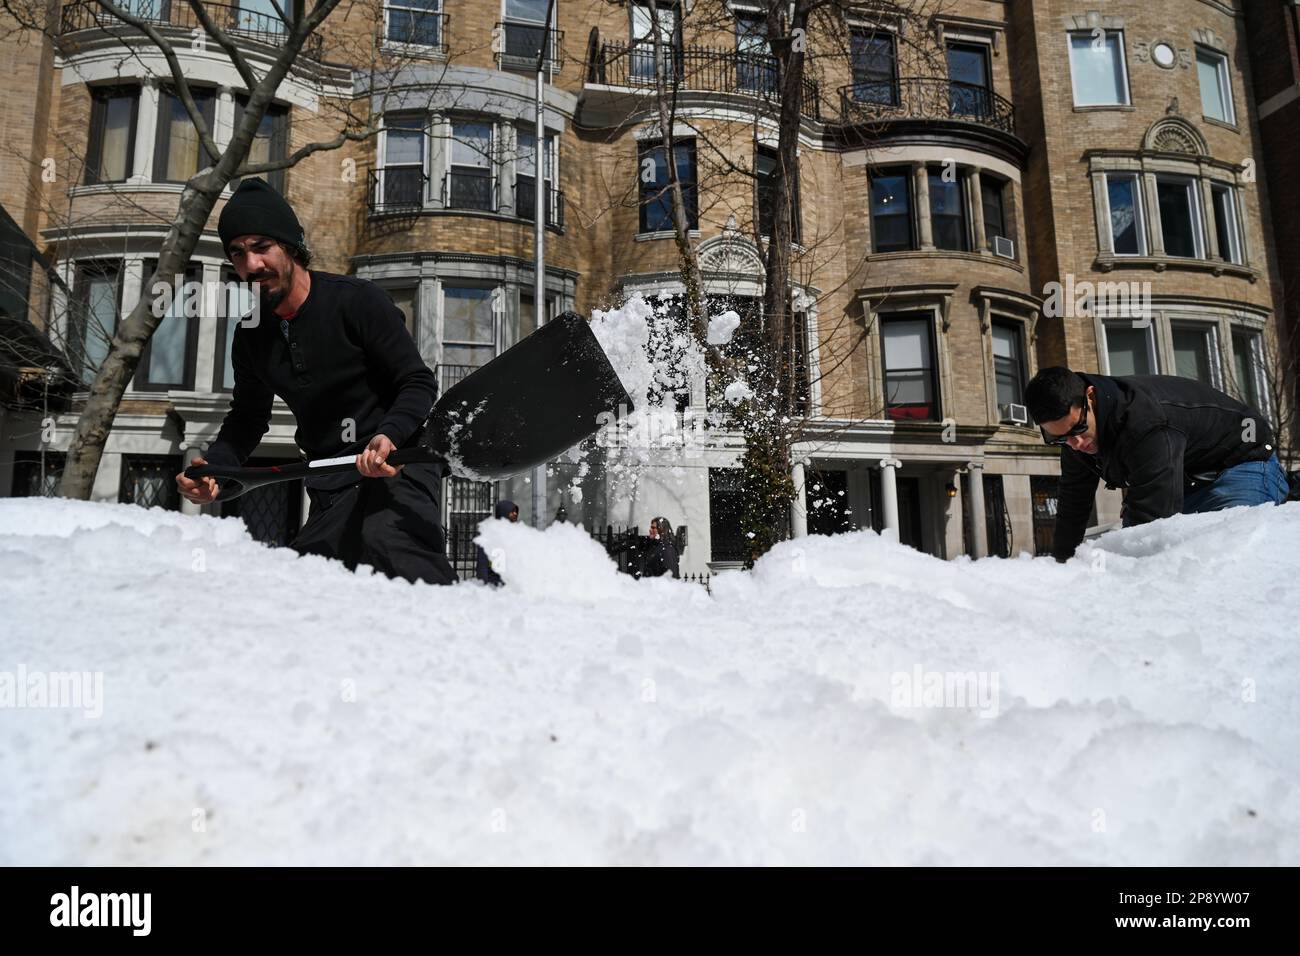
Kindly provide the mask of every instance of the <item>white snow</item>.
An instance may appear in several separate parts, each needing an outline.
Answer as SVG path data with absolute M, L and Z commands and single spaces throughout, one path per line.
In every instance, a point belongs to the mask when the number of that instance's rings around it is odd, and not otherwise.
M 409 585 L 252 542 L 238 522 L 112 505 L 23 499 L 0 503 L 0 864 L 574 863 L 663 864 L 1300 864 L 1300 547 L 1300 504 L 1185 517 L 1107 535 L 1064 566 L 1045 559 L 938 561 L 867 532 L 783 543 L 750 572 L 716 575 L 712 585 L 622 577 L 580 529 L 485 523 L 482 543 L 501 563 L 507 587 Z M 16 707 L 13 674 L 101 673 L 102 717 L 74 707 Z M 960 698 L 950 674 L 976 677 Z
M 729 343 L 735 331 L 739 326 L 741 321 L 737 312 L 729 310 L 710 318 L 707 331 L 707 345 L 724 345 Z
M 753 391 L 746 382 L 740 380 L 736 380 L 727 385 L 724 392 L 724 398 L 728 403 L 735 404 L 745 401 L 753 397 Z

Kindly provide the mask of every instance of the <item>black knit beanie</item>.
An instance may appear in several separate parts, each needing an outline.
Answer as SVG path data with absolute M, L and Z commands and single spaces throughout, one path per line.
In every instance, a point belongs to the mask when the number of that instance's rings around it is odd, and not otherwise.
M 257 178 L 245 178 L 226 204 L 219 217 L 218 230 L 223 250 L 228 250 L 229 244 L 238 236 L 255 234 L 282 241 L 299 248 L 306 248 L 305 236 L 301 224 L 287 200 L 265 181 Z

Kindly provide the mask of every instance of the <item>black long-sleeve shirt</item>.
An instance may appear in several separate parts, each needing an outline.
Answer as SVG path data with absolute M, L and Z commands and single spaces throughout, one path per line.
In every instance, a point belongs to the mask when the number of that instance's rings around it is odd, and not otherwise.
M 243 464 L 269 428 L 273 398 L 280 395 L 297 419 L 296 444 L 309 459 L 357 454 L 377 434 L 387 435 L 398 448 L 413 443 L 437 396 L 437 378 L 421 358 L 396 305 L 382 288 L 362 278 L 312 271 L 309 295 L 282 333 L 279 316 L 264 309 L 256 326 L 236 328 L 231 355 L 235 381 L 230 408 L 217 437 L 204 456 L 212 464 Z M 338 488 L 360 479 L 360 473 L 309 478 L 311 487 Z

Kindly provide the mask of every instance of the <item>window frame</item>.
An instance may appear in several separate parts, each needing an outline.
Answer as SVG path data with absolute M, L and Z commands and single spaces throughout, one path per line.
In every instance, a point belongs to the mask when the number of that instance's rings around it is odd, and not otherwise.
M 1241 218 L 1238 203 L 1238 191 L 1236 187 L 1227 183 L 1211 180 L 1210 185 L 1212 211 L 1215 221 L 1219 258 L 1233 265 L 1245 266 L 1245 249 Z M 1215 201 L 1217 195 L 1224 196 L 1226 210 L 1230 221 L 1225 224 Z M 1221 227 L 1225 227 L 1231 248 L 1229 256 L 1223 248 L 1222 236 L 1218 234 Z
M 1106 38 L 1113 34 L 1117 37 L 1117 51 L 1123 87 L 1124 99 L 1116 103 L 1079 103 L 1079 94 L 1075 78 L 1073 37 L 1078 36 L 1086 37 L 1091 41 L 1094 30 L 1090 29 L 1084 30 L 1071 29 L 1066 31 L 1067 58 L 1070 68 L 1072 99 L 1072 106 L 1076 109 L 1112 109 L 1132 106 L 1132 94 L 1130 78 L 1127 70 L 1125 32 L 1123 28 L 1102 28 Z
M 657 179 L 649 189 L 654 194 L 652 198 L 647 196 L 647 183 L 641 178 L 640 173 L 644 159 L 664 150 L 662 144 L 657 141 L 644 140 L 637 143 L 638 212 L 638 235 L 651 236 L 674 230 L 670 199 L 667 214 L 667 225 L 654 229 L 648 228 L 647 211 L 653 203 L 657 203 L 664 198 L 670 184 L 667 180 L 660 186 Z M 683 199 L 688 208 L 688 231 L 697 231 L 699 227 L 698 188 L 698 159 L 695 137 L 673 137 L 672 156 L 665 160 L 665 177 L 668 173 L 667 161 L 676 162 L 676 152 L 680 145 L 688 150 L 691 177 L 689 182 L 682 181 Z
M 206 306 L 206 293 L 201 291 L 200 316 L 180 317 L 185 323 L 185 344 L 183 361 L 184 369 L 181 383 L 154 382 L 150 376 L 150 366 L 157 329 L 142 350 L 132 386 L 135 391 L 165 392 L 171 390 L 191 391 L 195 390 L 198 340 L 203 311 Z M 141 298 L 152 299 L 151 287 L 155 278 L 158 258 L 143 259 Z M 202 262 L 191 261 L 185 271 L 183 280 L 186 284 L 196 282 L 202 286 L 204 272 Z M 185 290 L 182 288 L 182 304 L 185 300 Z
M 1235 102 L 1233 95 L 1229 58 L 1226 53 L 1202 44 L 1196 44 L 1194 58 L 1197 67 L 1198 81 L 1198 89 L 1201 99 L 1202 118 L 1206 120 L 1233 126 L 1237 126 Z M 1211 116 L 1205 109 L 1205 91 L 1202 83 L 1199 69 L 1202 56 L 1215 59 L 1215 71 L 1219 94 L 1226 109 L 1226 117 Z
M 1098 324 L 1102 334 L 1102 340 L 1099 350 L 1099 359 L 1104 360 L 1104 375 L 1118 375 L 1111 367 L 1111 352 L 1109 342 L 1109 330 L 1111 326 L 1126 327 L 1131 330 L 1142 332 L 1146 346 L 1147 358 L 1151 371 L 1147 373 L 1136 372 L 1132 374 L 1163 374 L 1160 353 L 1156 339 L 1156 324 L 1153 320 L 1144 326 L 1138 326 L 1132 321 L 1100 319 Z
M 966 176 L 962 175 L 958 168 L 956 178 L 951 182 L 944 182 L 942 178 L 945 166 L 927 165 L 925 169 L 927 179 L 929 207 L 925 212 L 929 216 L 931 227 L 931 239 L 936 250 L 947 252 L 971 252 L 973 223 L 969 213 L 967 192 L 965 186 Z M 941 188 L 956 187 L 958 213 L 941 216 L 936 216 L 935 210 L 936 192 L 935 188 L 936 176 Z M 938 232 L 936 226 L 937 221 L 959 219 L 959 231 L 960 245 L 955 248 L 944 246 L 939 243 Z
M 1028 367 L 1026 349 L 1026 335 L 1023 321 L 995 314 L 990 321 L 990 349 L 992 353 L 994 372 L 993 379 L 995 406 L 999 411 L 1003 404 L 1025 404 L 1024 394 L 1028 379 Z M 1018 397 L 1007 403 L 1001 402 L 999 393 L 1000 381 L 999 361 L 1007 361 L 996 354 L 996 334 L 998 329 L 1011 332 L 1015 350 L 1014 362 L 1016 366 L 1016 393 Z
M 544 202 L 546 225 L 551 226 L 558 224 L 559 187 L 558 182 L 559 148 L 559 135 L 555 130 L 544 129 L 541 152 L 542 156 L 541 170 L 545 174 L 541 180 L 546 191 Z M 514 135 L 513 180 L 512 186 L 515 217 L 531 222 L 534 218 L 533 204 L 519 204 L 519 188 L 521 181 L 531 180 L 535 190 L 538 179 L 536 154 L 534 156 L 534 175 L 530 177 L 519 172 L 524 151 L 520 144 L 520 136 L 527 135 L 534 137 L 534 154 L 538 153 L 536 134 L 533 124 L 520 124 L 515 127 Z
M 85 186 L 104 185 L 127 182 L 133 177 L 136 163 L 135 148 L 139 119 L 141 86 L 132 84 L 110 84 L 90 87 L 91 107 L 87 144 L 86 160 L 82 178 Z M 119 97 L 131 99 L 131 116 L 128 130 L 123 179 L 105 179 L 100 176 L 103 164 L 103 142 L 107 117 L 108 100 Z
M 465 363 L 447 363 L 446 352 L 448 347 L 472 350 L 480 350 L 487 356 L 482 364 L 486 364 L 499 353 L 500 348 L 502 315 L 492 306 L 499 301 L 503 303 L 506 290 L 502 283 L 468 278 L 447 278 L 439 281 L 438 292 L 439 365 L 450 365 L 461 366 Z M 449 289 L 469 289 L 488 292 L 489 313 L 491 317 L 491 342 L 476 342 L 464 339 L 450 339 L 447 335 L 447 294 Z M 478 368 L 482 365 L 470 365 L 469 368 Z
M 500 211 L 499 191 L 500 179 L 498 152 L 500 145 L 500 135 L 495 118 L 479 116 L 452 116 L 447 121 L 448 135 L 445 153 L 445 185 L 442 191 L 443 209 L 463 212 L 496 213 Z M 472 165 L 455 162 L 457 127 L 482 126 L 488 129 L 488 139 L 485 156 L 485 165 Z M 487 207 L 468 205 L 456 205 L 452 203 L 453 189 L 457 170 L 461 170 L 460 175 L 473 179 L 483 179 L 487 181 Z M 486 171 L 486 176 L 479 172 L 468 173 L 468 169 Z
M 92 279 L 105 277 L 111 272 L 115 287 L 114 304 L 115 308 L 113 329 L 109 331 L 109 342 L 122 322 L 122 307 L 126 270 L 124 260 L 113 258 L 94 258 L 75 262 L 73 297 L 78 305 L 70 317 L 76 325 L 75 334 L 71 337 L 75 352 L 74 366 L 80 383 L 79 391 L 88 388 L 94 377 L 87 378 L 87 336 L 90 330 L 87 321 L 89 317 L 90 283 Z
M 166 166 L 170 144 L 171 127 L 169 106 L 174 101 L 179 105 L 180 99 L 167 88 L 168 84 L 160 84 L 156 122 L 152 182 L 160 184 L 183 184 L 204 168 L 205 153 L 201 140 L 197 139 L 197 129 L 195 148 L 195 172 L 183 179 L 166 178 Z M 207 124 L 210 137 L 214 133 L 216 109 L 219 93 L 216 87 L 190 85 L 191 96 L 197 99 L 200 93 L 204 101 L 195 103 Z M 192 121 L 186 112 L 186 121 L 192 126 Z
M 1118 171 L 1107 171 L 1102 174 L 1103 193 L 1101 197 L 1105 208 L 1105 222 L 1110 231 L 1110 255 L 1118 257 L 1142 257 L 1149 255 L 1150 249 L 1147 233 L 1147 220 L 1143 187 L 1143 176 L 1140 172 Z M 1110 182 L 1112 178 L 1127 179 L 1133 183 L 1134 209 L 1134 227 L 1138 242 L 1138 250 L 1134 252 L 1118 252 L 1116 246 L 1116 238 L 1110 196 Z
M 924 422 L 940 422 L 943 417 L 943 404 L 940 392 L 939 369 L 939 352 L 936 334 L 935 311 L 930 308 L 919 308 L 877 313 L 879 327 L 881 380 L 884 418 L 889 421 Z M 895 372 L 907 372 L 926 371 L 930 397 L 930 414 L 923 418 L 905 415 L 895 416 L 891 414 L 891 409 L 905 407 L 905 403 L 891 403 L 889 391 L 890 368 L 885 330 L 889 323 L 924 322 L 930 362 L 928 367 L 894 369 Z
M 897 42 L 896 34 L 891 30 L 863 25 L 849 24 L 849 69 L 853 102 L 890 107 L 898 107 L 901 95 Z M 887 39 L 889 48 L 889 59 L 891 75 L 888 81 L 889 98 L 885 100 L 860 97 L 857 92 L 861 86 L 882 84 L 880 80 L 858 79 L 852 47 L 855 36 L 871 40 L 880 39 Z
M 1174 338 L 1175 333 L 1181 331 L 1193 331 L 1206 337 L 1207 349 L 1207 363 L 1210 381 L 1202 383 L 1222 391 L 1223 387 L 1222 347 L 1219 338 L 1219 328 L 1217 322 L 1194 318 L 1172 317 L 1169 322 L 1169 340 L 1171 364 L 1170 374 L 1181 377 L 1190 378 L 1179 373 Z M 1194 381 L 1201 381 L 1198 379 L 1189 379 Z
M 1270 414 L 1264 350 L 1264 335 L 1262 330 L 1253 327 L 1240 325 L 1230 325 L 1229 334 L 1234 360 L 1232 371 L 1236 393 L 1239 400 L 1261 411 L 1266 416 Z M 1241 353 L 1237 345 L 1244 340 L 1249 354 L 1249 368 L 1253 395 L 1247 394 L 1242 384 L 1236 362 Z
M 413 6 L 400 0 L 383 0 L 383 22 L 382 45 L 387 48 L 415 52 L 443 52 L 446 48 L 445 0 L 436 0 L 439 8 L 434 12 L 424 7 Z M 435 45 L 396 39 L 390 37 L 391 25 L 390 13 L 394 10 L 400 10 L 420 14 L 427 14 L 433 16 L 437 24 L 438 41 Z
M 950 86 L 949 91 L 949 115 L 955 117 L 984 117 L 989 115 L 994 93 L 990 44 L 987 42 L 959 37 L 945 37 L 944 44 L 945 66 Z M 984 78 L 983 84 L 962 84 L 966 86 L 974 86 L 981 90 L 977 112 L 959 112 L 956 107 L 955 96 L 957 92 L 951 85 L 960 82 L 953 80 L 951 64 L 948 60 L 948 53 L 955 47 L 978 50 L 982 61 Z
M 1159 215 L 1162 243 L 1165 257 L 1184 260 L 1206 260 L 1208 256 L 1205 229 L 1204 211 L 1201 207 L 1201 191 L 1199 177 L 1182 174 L 1157 172 L 1155 176 L 1156 202 Z M 1181 255 L 1170 252 L 1164 212 L 1159 209 L 1161 184 L 1177 183 L 1182 186 L 1187 197 L 1190 215 L 1193 245 L 1193 254 L 1189 256 Z
M 919 230 L 918 228 L 914 177 L 910 166 L 883 166 L 869 168 L 867 173 L 869 182 L 868 199 L 868 210 L 872 237 L 872 254 L 887 254 L 901 252 L 914 252 L 920 249 Z M 875 181 L 880 178 L 901 175 L 904 182 L 907 198 L 907 210 L 906 215 L 909 232 L 907 247 L 896 249 L 880 249 L 880 231 L 876 227 L 877 214 L 875 210 Z

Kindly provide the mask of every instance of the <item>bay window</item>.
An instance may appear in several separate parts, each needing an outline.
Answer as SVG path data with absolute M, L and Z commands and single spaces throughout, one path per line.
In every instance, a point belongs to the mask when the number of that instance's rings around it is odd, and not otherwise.
M 871 197 L 871 226 L 874 252 L 879 253 L 917 249 L 916 235 L 911 212 L 911 188 L 912 176 L 910 170 L 905 168 L 873 170 L 870 175 Z
M 96 87 L 91 89 L 91 116 L 84 181 L 88 185 L 123 181 L 132 175 L 139 97 L 139 87 Z
M 154 170 L 154 182 L 186 182 L 199 170 L 212 162 L 201 144 L 198 132 L 179 97 L 164 89 L 160 96 L 160 109 L 155 147 Z M 216 97 L 215 89 L 190 86 L 190 93 L 206 125 L 209 135 L 213 133 Z
M 452 125 L 451 161 L 446 199 L 449 208 L 495 211 L 496 207 L 493 177 L 493 126 L 490 122 L 457 120 Z
M 1166 255 L 1193 258 L 1204 258 L 1199 205 L 1194 181 L 1187 178 L 1171 176 L 1157 176 L 1157 194 L 1162 234 Z
M 1115 255 L 1144 255 L 1146 251 L 1145 232 L 1142 213 L 1141 186 L 1138 176 L 1134 174 L 1107 174 L 1105 178 L 1108 219 L 1113 251 Z
M 945 175 L 946 170 L 956 170 L 951 167 L 933 167 L 928 170 L 928 186 L 932 232 L 935 248 L 956 251 L 969 251 L 969 236 L 961 176 L 954 176 L 950 182 Z
M 1174 374 L 1217 387 L 1218 383 L 1217 353 L 1213 326 L 1202 323 L 1176 323 L 1171 323 L 1171 335 L 1173 350 Z

